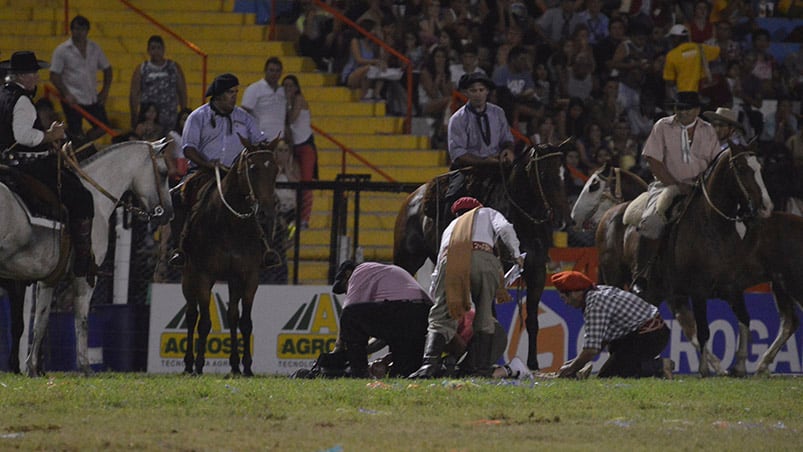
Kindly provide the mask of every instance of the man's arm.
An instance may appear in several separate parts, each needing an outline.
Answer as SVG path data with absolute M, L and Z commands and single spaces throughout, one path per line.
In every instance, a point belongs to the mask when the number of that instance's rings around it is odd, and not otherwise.
M 184 153 L 185 157 L 200 167 L 211 169 L 214 169 L 218 162 L 217 160 L 211 161 L 207 161 L 200 153 L 196 148 L 191 146 L 184 147 Z
M 98 94 L 98 103 L 105 105 L 108 96 L 112 81 L 113 75 L 112 67 L 109 66 L 103 70 L 103 86 L 101 90 Z
M 185 76 L 181 67 L 178 63 L 174 61 L 175 69 L 176 67 L 177 78 L 176 82 L 177 86 L 177 91 L 179 107 L 181 109 L 187 108 L 187 91 L 186 80 Z
M 664 184 L 668 186 L 673 185 L 680 185 L 680 182 L 676 179 L 672 175 L 667 169 L 664 163 L 652 157 L 647 156 L 647 161 L 651 171 L 655 178 Z
M 560 369 L 557 375 L 562 378 L 574 377 L 578 371 L 584 367 L 589 362 L 595 358 L 599 354 L 600 350 L 592 348 L 584 348 L 576 358 L 565 363 Z

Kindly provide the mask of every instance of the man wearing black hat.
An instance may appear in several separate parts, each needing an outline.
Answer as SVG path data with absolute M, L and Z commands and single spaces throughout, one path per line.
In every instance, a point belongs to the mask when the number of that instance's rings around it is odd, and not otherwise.
M 38 71 L 49 67 L 48 63 L 37 59 L 33 51 L 14 52 L 10 60 L 0 63 L 0 67 L 8 72 L 8 77 L 0 92 L 0 160 L 41 181 L 57 194 L 61 183 L 60 198 L 68 209 L 70 221 L 70 232 L 75 250 L 75 257 L 73 261 L 73 272 L 75 276 L 86 276 L 91 286 L 94 282 L 94 272 L 89 270 L 92 265 L 91 251 L 91 233 L 94 214 L 93 198 L 75 175 L 64 167 L 60 171 L 57 159 L 51 149 L 54 143 L 65 138 L 65 128 L 61 122 L 53 122 L 46 130 L 39 120 L 32 100 L 39 81 Z
M 689 194 L 698 176 L 709 167 L 720 151 L 719 142 L 716 132 L 713 126 L 698 116 L 700 112 L 700 100 L 697 92 L 679 92 L 673 103 L 675 114 L 658 120 L 653 127 L 643 147 L 642 156 L 646 158 L 649 168 L 656 180 L 649 185 L 647 206 L 641 218 L 639 229 L 641 238 L 634 273 L 636 278 L 634 291 L 643 291 L 649 266 L 656 252 L 660 237 L 667 222 L 667 210 L 673 203 L 676 196 Z
M 374 337 L 387 344 L 392 355 L 392 364 L 389 371 L 391 377 L 406 376 L 416 370 L 421 363 L 427 327 L 427 316 L 432 305 L 429 295 L 408 272 L 398 266 L 369 262 L 357 265 L 352 261 L 345 261 L 339 268 L 332 290 L 334 294 L 346 294 L 340 319 L 339 335 L 336 350 L 345 349 L 345 354 L 351 369 L 350 376 L 360 378 L 369 377 L 367 358 L 369 338 Z
M 167 262 L 172 266 L 180 267 L 184 265 L 183 243 L 177 243 L 184 229 L 187 208 L 192 206 L 184 204 L 184 198 L 191 200 L 197 188 L 201 187 L 208 179 L 203 177 L 188 178 L 200 170 L 206 171 L 209 177 L 213 177 L 213 171 L 218 165 L 228 169 L 233 164 L 243 147 L 239 139 L 240 135 L 255 144 L 264 141 L 266 137 L 259 129 L 255 119 L 243 109 L 236 105 L 239 86 L 239 82 L 236 76 L 228 72 L 216 77 L 206 91 L 206 96 L 211 98 L 209 102 L 194 110 L 187 118 L 182 136 L 183 150 L 185 156 L 190 162 L 189 173 L 183 178 L 189 182 L 181 192 L 175 191 L 173 196 L 174 218 L 171 224 L 171 238 L 174 248 L 178 247 Z
M 488 97 L 496 85 L 485 74 L 476 72 L 461 76 L 458 87 L 468 98 L 468 102 L 457 110 L 450 118 L 448 126 L 448 150 L 451 161 L 451 170 L 469 166 L 498 166 L 500 161 L 511 163 L 514 158 L 513 146 L 514 140 L 504 112 L 499 106 L 488 102 Z M 450 175 L 449 187 L 445 196 L 445 218 L 450 218 L 449 207 L 461 196 L 464 182 L 464 173 L 454 170 Z

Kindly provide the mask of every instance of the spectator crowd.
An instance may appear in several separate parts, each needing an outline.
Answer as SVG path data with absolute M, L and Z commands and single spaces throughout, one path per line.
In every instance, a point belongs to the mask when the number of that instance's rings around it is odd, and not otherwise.
M 461 74 L 478 71 L 487 74 L 497 86 L 490 101 L 504 108 L 509 124 L 535 143 L 558 142 L 573 136 L 577 145 L 569 160 L 575 178 L 568 178 L 568 195 L 578 195 L 584 177 L 607 161 L 646 177 L 650 174 L 639 154 L 655 120 L 672 113 L 671 102 L 678 91 L 699 91 L 703 112 L 727 106 L 737 114 L 747 140 L 757 138 L 762 155 L 783 154 L 782 161 L 801 162 L 803 157 L 799 124 L 803 81 L 803 54 L 799 51 L 776 57 L 771 50 L 771 33 L 759 25 L 763 16 L 801 17 L 792 3 L 780 2 L 771 10 L 755 1 L 701 0 L 695 1 L 543 0 L 528 1 L 506 0 L 333 0 L 326 3 L 409 59 L 413 67 L 414 115 L 428 119 L 433 148 L 445 148 L 445 123 L 462 101 L 451 100 Z M 403 63 L 385 50 L 308 0 L 297 3 L 294 19 L 299 31 L 298 52 L 315 60 L 320 70 L 339 73 L 343 84 L 360 91 L 360 98 L 367 102 L 386 100 L 388 114 L 404 115 L 406 82 Z M 800 42 L 803 20 L 799 22 L 785 41 Z

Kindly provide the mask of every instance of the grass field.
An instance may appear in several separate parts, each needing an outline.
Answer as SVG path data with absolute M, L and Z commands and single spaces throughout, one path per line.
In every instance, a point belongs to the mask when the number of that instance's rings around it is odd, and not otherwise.
M 791 377 L 740 379 L 680 377 L 673 380 L 540 380 L 532 381 L 448 380 L 417 381 L 399 380 L 297 380 L 281 377 L 265 377 L 230 379 L 212 375 L 196 378 L 179 375 L 161 376 L 104 373 L 89 377 L 54 372 L 47 377 L 35 379 L 0 373 L 0 450 L 125 450 L 236 451 L 265 450 L 296 451 L 400 451 L 667 450 L 802 450 L 803 379 Z

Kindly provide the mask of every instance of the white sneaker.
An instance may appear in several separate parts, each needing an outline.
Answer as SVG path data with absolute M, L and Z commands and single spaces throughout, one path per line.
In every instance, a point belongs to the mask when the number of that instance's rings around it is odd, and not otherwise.
M 528 379 L 532 377 L 531 373 L 527 366 L 523 362 L 522 360 L 515 356 L 508 364 L 506 367 L 509 373 L 508 377 L 511 378 L 520 379 L 518 380 Z

